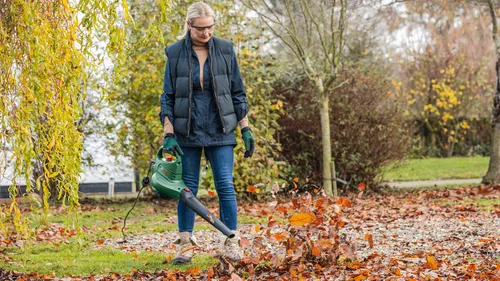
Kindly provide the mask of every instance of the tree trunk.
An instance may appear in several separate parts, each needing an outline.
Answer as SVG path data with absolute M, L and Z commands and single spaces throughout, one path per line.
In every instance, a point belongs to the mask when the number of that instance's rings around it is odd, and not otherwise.
M 496 91 L 494 96 L 493 121 L 493 133 L 491 143 L 491 155 L 487 174 L 483 177 L 482 182 L 484 184 L 496 184 L 500 183 L 500 59 L 497 59 L 496 68 L 497 76 L 497 80 Z
M 326 93 L 322 92 L 320 95 L 320 116 L 321 124 L 322 146 L 322 168 L 323 186 L 325 191 L 328 196 L 333 196 L 330 164 L 331 162 L 331 144 L 330 129 L 329 106 L 329 99 Z
M 493 127 L 493 131 L 491 147 L 491 155 L 487 174 L 483 177 L 482 182 L 484 184 L 495 184 L 500 183 L 500 123 L 496 121 Z
M 497 57 L 496 70 L 497 77 L 496 84 L 496 89 L 493 101 L 493 132 L 491 144 L 491 155 L 487 174 L 483 177 L 482 182 L 484 184 L 496 184 L 500 183 L 500 38 L 497 36 L 498 28 L 496 17 L 495 8 L 492 0 L 488 0 L 489 10 L 490 8 L 490 14 L 492 21 L 492 35 L 494 42 L 496 46 L 496 53 Z

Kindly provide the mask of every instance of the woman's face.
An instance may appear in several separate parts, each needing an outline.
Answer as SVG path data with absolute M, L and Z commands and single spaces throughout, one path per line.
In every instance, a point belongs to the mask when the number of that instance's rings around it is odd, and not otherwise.
M 205 43 L 209 41 L 213 34 L 214 28 L 215 23 L 213 17 L 209 16 L 205 16 L 207 17 L 202 17 L 194 18 L 191 24 L 189 23 L 188 22 L 188 26 L 191 32 L 191 39 L 197 42 L 198 43 Z

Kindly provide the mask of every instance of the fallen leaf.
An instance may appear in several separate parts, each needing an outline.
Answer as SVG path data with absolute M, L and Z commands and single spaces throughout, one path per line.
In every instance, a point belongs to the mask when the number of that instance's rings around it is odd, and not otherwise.
M 427 256 L 426 258 L 427 264 L 431 269 L 435 270 L 437 269 L 437 265 L 435 260 L 433 256 Z
M 373 238 L 372 234 L 367 234 L 369 233 L 365 234 L 364 238 L 368 241 L 369 245 L 369 247 L 373 249 L 374 245 Z
M 241 237 L 240 240 L 240 244 L 241 248 L 249 248 L 250 246 L 250 242 L 247 238 L 243 237 Z
M 320 249 L 317 249 L 319 248 L 313 246 L 312 249 L 312 254 L 317 257 L 321 255 L 321 253 Z
M 232 273 L 231 276 L 231 280 L 234 281 L 243 281 L 243 279 L 236 274 L 234 273 Z
M 302 226 L 313 221 L 313 217 L 310 214 L 306 213 L 298 213 L 296 214 L 295 214 L 290 218 L 289 219 L 290 224 L 296 226 Z
M 338 198 L 336 203 L 339 205 L 346 207 L 351 207 L 351 203 L 349 199 L 345 197 L 341 197 L 339 198 Z

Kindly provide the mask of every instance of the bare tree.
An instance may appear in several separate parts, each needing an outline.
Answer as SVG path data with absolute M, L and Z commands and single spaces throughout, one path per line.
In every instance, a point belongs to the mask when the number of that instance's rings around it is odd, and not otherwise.
M 330 167 L 332 159 L 329 114 L 329 95 L 348 81 L 338 82 L 338 73 L 342 63 L 342 57 L 345 41 L 347 0 L 318 1 L 314 0 L 286 0 L 282 1 L 264 0 L 244 0 L 243 2 L 247 7 L 256 12 L 274 35 L 289 48 L 302 67 L 304 73 L 313 84 L 318 97 L 322 140 L 322 165 L 323 187 L 328 195 L 333 195 L 331 180 L 332 176 Z

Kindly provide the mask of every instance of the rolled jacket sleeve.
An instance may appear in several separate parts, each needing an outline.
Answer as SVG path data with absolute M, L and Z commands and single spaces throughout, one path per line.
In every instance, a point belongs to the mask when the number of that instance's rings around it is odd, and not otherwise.
M 231 87 L 231 91 L 233 103 L 238 122 L 242 120 L 248 113 L 248 106 L 244 84 L 241 75 L 237 60 L 235 52 L 233 48 L 232 55 L 232 64 Z
M 174 125 L 173 115 L 173 111 L 175 99 L 175 95 L 173 89 L 170 72 L 169 60 L 167 59 L 165 72 L 164 77 L 163 91 L 160 97 L 161 110 L 159 115 L 162 126 L 164 126 L 164 122 L 165 116 L 168 116 L 170 123 Z

